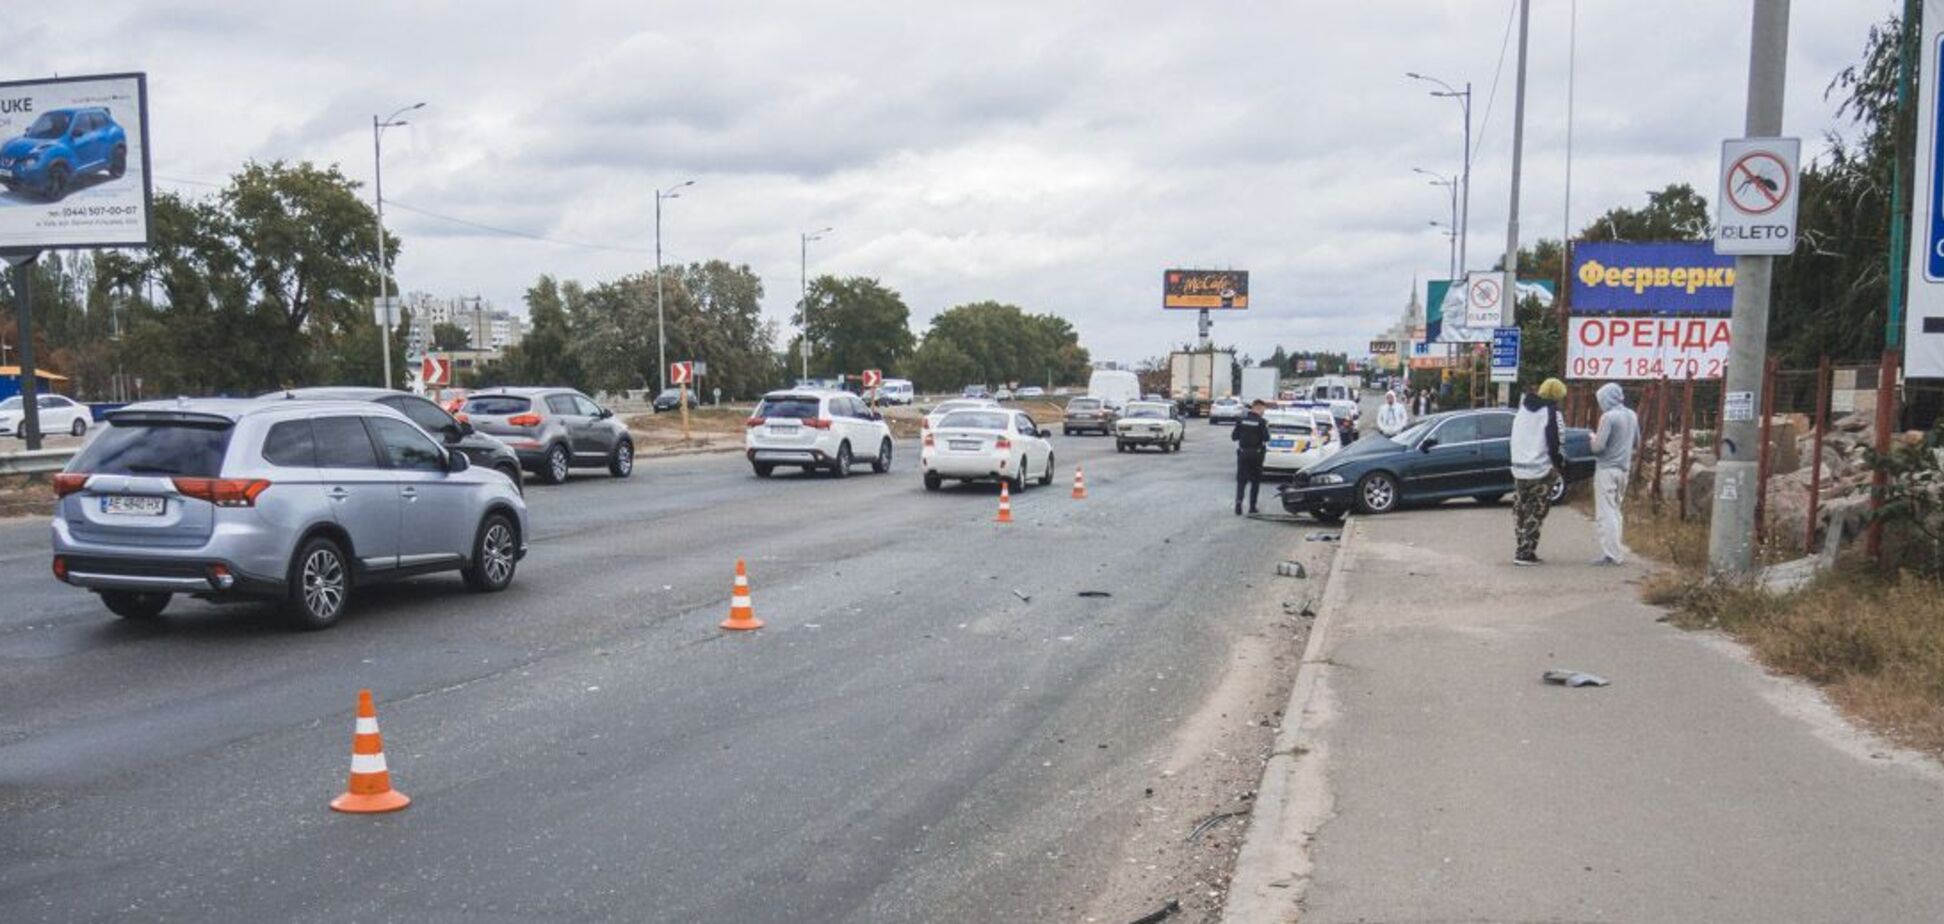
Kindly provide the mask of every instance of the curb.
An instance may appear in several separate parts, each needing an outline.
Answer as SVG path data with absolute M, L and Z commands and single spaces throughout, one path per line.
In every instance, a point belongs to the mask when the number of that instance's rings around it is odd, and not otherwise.
M 1332 812 L 1333 799 L 1327 785 L 1327 748 L 1321 732 L 1334 720 L 1334 708 L 1320 682 L 1323 669 L 1328 666 L 1326 651 L 1343 605 L 1346 574 L 1356 571 L 1355 539 L 1360 531 L 1360 519 L 1353 516 L 1343 524 L 1339 549 L 1318 608 L 1271 753 L 1265 765 L 1251 813 L 1249 826 L 1230 881 L 1222 924 L 1254 924 L 1295 921 L 1314 864 L 1307 848 L 1314 833 Z

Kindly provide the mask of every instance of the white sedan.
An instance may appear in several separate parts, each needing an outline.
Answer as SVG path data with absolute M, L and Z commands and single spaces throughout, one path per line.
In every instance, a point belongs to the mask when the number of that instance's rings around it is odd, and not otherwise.
M 1129 402 L 1115 423 L 1116 449 L 1121 452 L 1129 452 L 1140 446 L 1147 445 L 1158 446 L 1163 452 L 1180 451 L 1184 436 L 1184 427 L 1173 402 Z
M 1303 470 L 1334 454 L 1339 447 L 1336 443 L 1320 435 L 1314 419 L 1308 411 L 1273 410 L 1264 414 L 1270 437 L 1263 465 L 1265 473 L 1272 476 L 1287 476 Z
M 923 436 L 920 465 L 926 490 L 939 490 L 946 480 L 970 481 L 989 480 L 1008 482 L 1014 492 L 1025 492 L 1030 478 L 1043 485 L 1052 483 L 1055 458 L 1048 431 L 1042 430 L 1023 412 L 995 407 L 951 411 Z
M 989 398 L 959 398 L 942 401 L 928 412 L 924 418 L 922 427 L 927 430 L 935 428 L 943 417 L 955 411 L 975 409 L 998 408 L 997 402 Z
M 38 426 L 41 435 L 66 433 L 80 437 L 95 423 L 87 406 L 65 396 L 56 394 L 41 394 L 37 396 Z M 24 409 L 21 397 L 17 395 L 0 402 L 0 436 L 9 435 L 22 436 Z

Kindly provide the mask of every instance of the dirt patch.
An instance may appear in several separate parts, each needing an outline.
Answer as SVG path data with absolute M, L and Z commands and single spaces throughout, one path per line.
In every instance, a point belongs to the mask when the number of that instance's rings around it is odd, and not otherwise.
M 1263 595 L 1282 599 L 1264 604 L 1254 630 L 1233 645 L 1224 677 L 1170 742 L 1157 772 L 1164 784 L 1150 788 L 1139 805 L 1131 806 L 1126 836 L 1112 848 L 1116 862 L 1079 920 L 1090 922 L 1131 922 L 1178 901 L 1180 910 L 1165 920 L 1187 924 L 1220 920 L 1264 765 L 1270 756 L 1313 620 L 1312 614 L 1335 553 L 1335 546 L 1309 545 L 1302 550 L 1310 578 L 1293 583 L 1290 593 Z
M 624 420 L 634 440 L 638 456 L 733 450 L 741 448 L 749 407 L 706 407 L 690 411 L 688 433 L 685 437 L 680 413 L 671 412 L 629 415 Z
M 8 475 L 0 477 L 0 518 L 52 515 L 55 498 L 47 475 Z

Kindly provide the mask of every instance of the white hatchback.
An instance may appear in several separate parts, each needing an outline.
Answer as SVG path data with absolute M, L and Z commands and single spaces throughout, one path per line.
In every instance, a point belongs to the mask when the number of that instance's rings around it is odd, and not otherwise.
M 805 471 L 826 470 L 838 477 L 847 477 L 855 461 L 868 460 L 874 472 L 889 472 L 893 453 L 893 435 L 880 414 L 867 408 L 857 396 L 844 392 L 794 389 L 768 393 L 746 423 L 745 453 L 757 477 L 769 477 L 778 465 L 801 467 Z
M 924 434 L 920 460 L 925 488 L 938 491 L 945 480 L 995 480 L 1009 482 L 1013 491 L 1024 492 L 1031 478 L 1043 486 L 1052 483 L 1055 457 L 1048 435 L 1025 412 L 995 407 L 952 411 Z

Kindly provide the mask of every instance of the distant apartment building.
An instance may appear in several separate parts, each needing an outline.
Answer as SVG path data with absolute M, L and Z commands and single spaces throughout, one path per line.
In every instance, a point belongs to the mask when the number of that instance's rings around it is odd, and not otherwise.
M 419 354 L 427 352 L 434 342 L 433 330 L 440 324 L 457 325 L 467 333 L 469 347 L 478 350 L 498 352 L 521 342 L 529 331 L 526 317 L 493 306 L 490 302 L 476 296 L 443 298 L 421 291 L 406 295 L 406 305 L 410 312 L 411 322 L 407 338 L 407 351 Z

